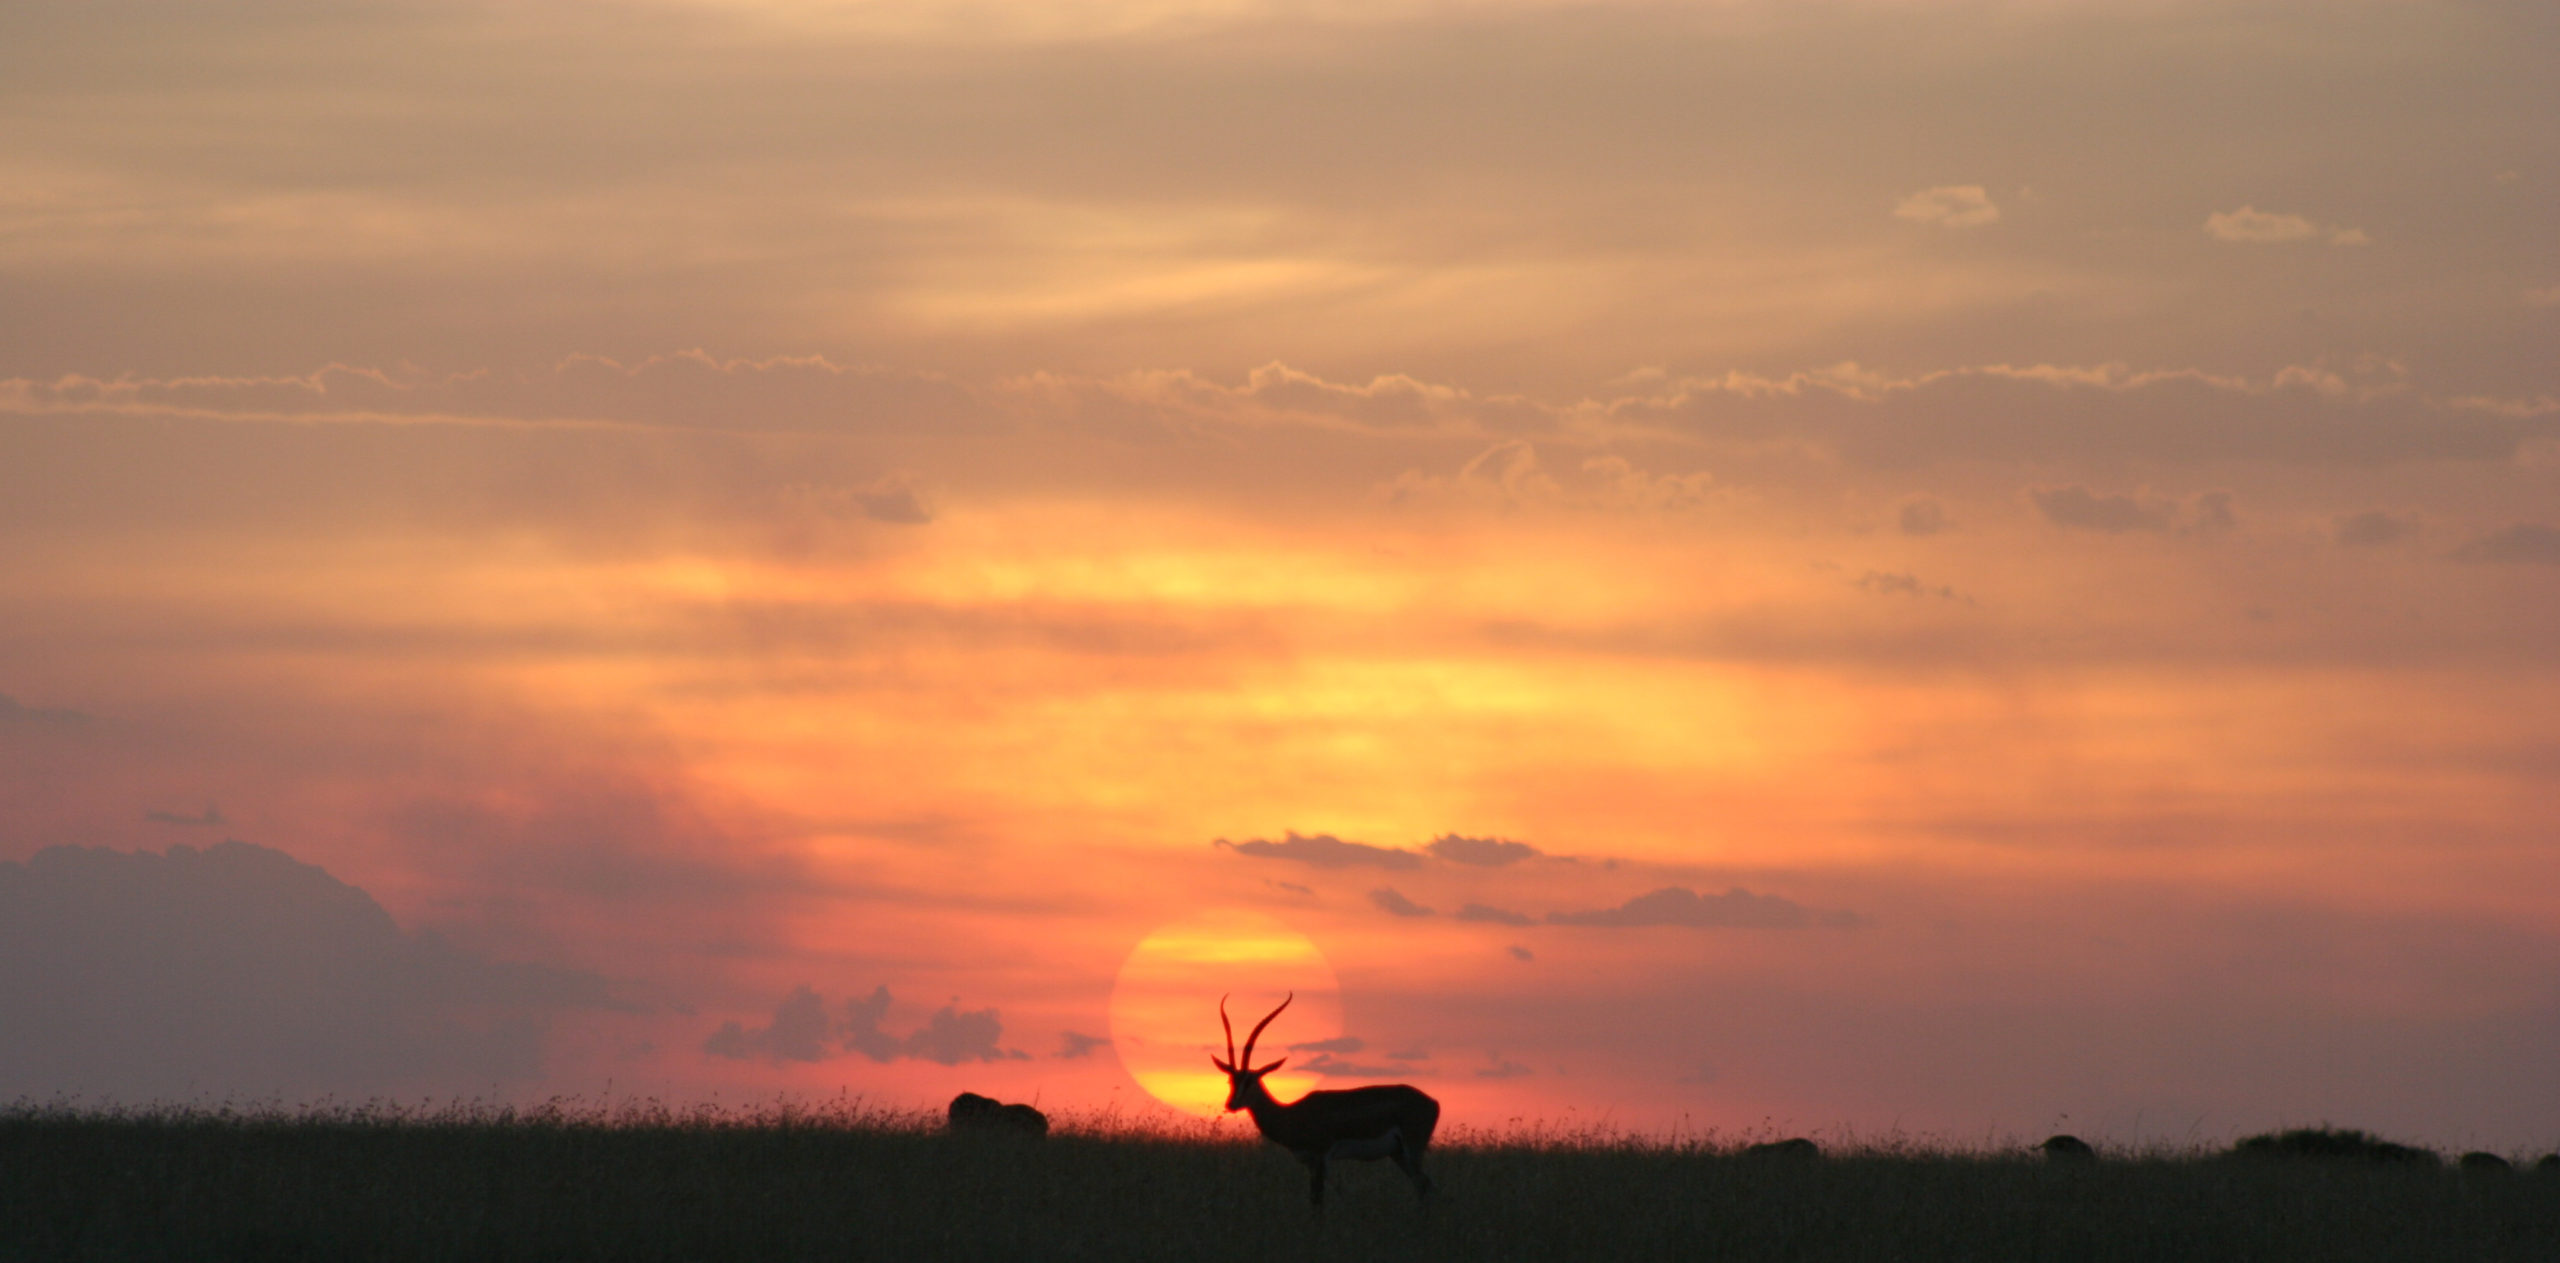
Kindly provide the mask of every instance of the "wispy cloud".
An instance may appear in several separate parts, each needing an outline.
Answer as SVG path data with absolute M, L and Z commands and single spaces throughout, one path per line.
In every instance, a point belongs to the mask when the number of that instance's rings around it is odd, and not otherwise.
M 2321 224 L 2298 214 L 2262 212 L 2246 204 L 2235 211 L 2210 213 L 2203 226 L 2207 234 L 2222 242 L 2253 244 L 2282 244 L 2324 240 L 2333 246 L 2358 246 L 2370 244 L 2370 237 L 2360 229 Z
M 1436 838 L 1423 849 L 1433 857 L 1458 864 L 1481 867 L 1503 867 L 1543 855 L 1539 849 L 1527 843 L 1492 837 L 1470 837 L 1454 834 L 1444 834 Z
M 995 1009 L 963 1011 L 949 1004 L 931 1014 L 923 1024 L 901 1037 L 882 1029 L 893 1000 L 886 986 L 846 1002 L 841 1019 L 832 1014 L 815 988 L 803 984 L 787 996 L 764 1025 L 749 1027 L 734 1019 L 723 1023 L 705 1042 L 702 1052 L 712 1057 L 736 1060 L 763 1059 L 777 1063 L 825 1061 L 845 1053 L 858 1054 L 880 1064 L 910 1058 L 944 1065 L 1029 1059 L 1029 1053 L 1001 1047 L 1002 1024 Z M 1091 1048 L 1075 1043 L 1092 1037 L 1075 1036 L 1060 1056 L 1081 1056 Z
M 787 996 L 764 1025 L 750 1028 L 735 1020 L 727 1021 L 707 1039 L 703 1049 L 707 1055 L 738 1060 L 761 1058 L 777 1062 L 818 1062 L 836 1055 L 839 1049 L 833 1037 L 840 1028 L 813 987 L 802 985 Z
M 1897 509 L 1896 522 L 1901 534 L 1914 537 L 1925 537 L 1937 535 L 1949 529 L 1953 524 L 1941 503 L 1928 499 L 1917 499 L 1905 503 Z
M 2453 552 L 2454 559 L 2469 562 L 2544 565 L 2560 565 L 2560 528 L 2538 523 L 2520 523 L 2465 543 Z
M 1816 911 L 1780 896 L 1757 894 L 1737 886 L 1720 895 L 1702 895 L 1683 887 L 1668 887 L 1635 897 L 1613 908 L 1549 913 L 1547 921 L 1558 925 L 1619 928 L 1678 926 L 1701 928 L 1796 929 L 1816 925 L 1842 927 L 1857 925 L 1862 920 L 1853 913 Z
M 2047 520 L 2059 526 L 2105 533 L 2122 533 L 2140 531 L 2165 532 L 2171 524 L 2172 507 L 2164 503 L 2126 495 L 2097 493 L 2081 485 L 2031 490 L 2028 499 Z
M 5 694 L 0 694 L 0 724 L 42 725 L 60 727 L 75 727 L 89 723 L 92 717 L 80 711 L 65 708 L 28 707 Z
M 1346 841 L 1331 834 L 1303 835 L 1289 830 L 1281 840 L 1253 839 L 1238 843 L 1223 838 L 1214 840 L 1213 845 L 1249 857 L 1290 861 L 1322 869 L 1343 869 L 1363 866 L 1397 870 L 1415 869 L 1423 866 L 1423 856 L 1411 851 Z
M 1382 910 L 1394 916 L 1410 918 L 1430 917 L 1434 915 L 1433 909 L 1416 903 L 1391 887 L 1372 890 L 1369 896 L 1373 904 Z
M 834 516 L 867 518 L 872 521 L 898 525 L 923 525 L 932 521 L 933 514 L 924 501 L 913 474 L 893 473 L 852 486 L 797 483 L 785 488 L 783 498 L 787 508 Z
M 1377 1064 L 1346 1061 L 1329 1054 L 1320 1054 L 1298 1065 L 1296 1069 L 1330 1078 L 1376 1079 L 1402 1077 L 1414 1074 L 1416 1069 L 1412 1065 Z
M 2381 510 L 2369 510 L 2339 518 L 2333 526 L 2333 539 L 2341 546 L 2355 548 L 2374 548 L 2396 543 L 2409 537 L 2416 529 L 2407 519 Z
M 1367 1040 L 1354 1036 L 1342 1036 L 1326 1039 L 1289 1044 L 1288 1048 L 1293 1052 L 1344 1054 L 1358 1053 L 1367 1047 Z
M 1883 572 L 1869 570 L 1852 584 L 1859 590 L 1873 595 L 1923 597 L 1954 601 L 1964 599 L 1951 586 L 1926 584 L 1913 574 L 1905 572 Z
M 1981 185 L 1935 186 L 1907 196 L 1895 208 L 1894 215 L 1902 219 L 1956 229 L 1984 226 L 1998 221 L 2002 215 Z

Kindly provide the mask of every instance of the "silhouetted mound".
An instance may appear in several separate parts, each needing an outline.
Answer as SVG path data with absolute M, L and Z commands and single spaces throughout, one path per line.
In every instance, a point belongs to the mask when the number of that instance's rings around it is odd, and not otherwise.
M 1823 1156 L 1818 1145 L 1810 1139 L 1800 1137 L 1751 1145 L 1742 1152 L 1746 1158 L 1799 1161 L 1819 1159 Z
M 970 1092 L 963 1092 L 952 1100 L 948 1112 L 948 1127 L 953 1133 L 1004 1134 L 1044 1137 L 1048 1130 L 1048 1120 L 1038 1109 L 1026 1104 L 1008 1104 Z
M 2502 1174 L 2511 1172 L 2513 1168 L 2510 1162 L 2502 1156 L 2484 1151 L 2471 1151 L 2460 1155 L 2459 1166 L 2464 1172 Z
M 2538 1174 L 2549 1176 L 2560 1176 L 2560 1153 L 2547 1154 L 2536 1163 L 2535 1169 Z
M 2315 1159 L 2361 1161 L 2382 1164 L 2439 1165 L 2442 1157 L 2430 1150 L 2381 1140 L 2354 1129 L 2304 1128 L 2243 1138 L 2233 1149 L 2234 1156 L 2253 1158 Z
M 2056 1134 L 2037 1146 L 2049 1162 L 2093 1162 L 2097 1160 L 2097 1153 L 2089 1144 L 2070 1134 Z

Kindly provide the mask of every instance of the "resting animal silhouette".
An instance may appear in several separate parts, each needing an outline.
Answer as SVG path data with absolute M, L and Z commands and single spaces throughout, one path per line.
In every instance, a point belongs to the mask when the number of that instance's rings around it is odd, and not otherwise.
M 1310 1091 L 1294 1103 L 1280 1104 L 1266 1089 L 1262 1077 L 1286 1064 L 1286 1057 L 1256 1069 L 1249 1065 L 1258 1037 L 1294 998 L 1294 992 L 1251 1030 L 1239 1057 L 1222 996 L 1219 1010 L 1229 1058 L 1211 1060 L 1231 1081 L 1226 1111 L 1248 1110 L 1264 1138 L 1289 1150 L 1309 1169 L 1311 1205 L 1321 1211 L 1328 1160 L 1392 1158 L 1413 1182 L 1419 1199 L 1427 1205 L 1435 1188 L 1420 1165 L 1437 1123 L 1440 1105 L 1434 1098 L 1406 1084 L 1375 1085 L 1343 1090 Z

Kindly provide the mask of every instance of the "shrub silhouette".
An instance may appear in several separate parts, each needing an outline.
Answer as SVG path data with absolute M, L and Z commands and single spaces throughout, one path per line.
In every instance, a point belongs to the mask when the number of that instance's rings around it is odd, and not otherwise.
M 2068 1134 L 2056 1134 L 2037 1146 L 2047 1160 L 2053 1162 L 2094 1162 L 2097 1158 L 2094 1149 L 2083 1140 Z
M 2296 1129 L 2247 1137 L 2234 1146 L 2233 1155 L 2246 1158 L 2280 1158 L 2346 1160 L 2385 1164 L 2440 1165 L 2441 1157 L 2430 1150 L 2382 1140 L 2358 1130 L 2323 1127 Z
M 947 1112 L 947 1128 L 954 1133 L 1004 1134 L 1045 1137 L 1049 1128 L 1048 1120 L 1038 1109 L 1026 1104 L 1008 1104 L 970 1092 L 962 1092 L 951 1102 Z
M 1749 1158 L 1799 1161 L 1820 1159 L 1823 1155 L 1817 1143 L 1807 1138 L 1798 1137 L 1783 1140 L 1754 1144 L 1744 1150 L 1743 1155 Z
M 2484 1151 L 2471 1151 L 2460 1155 L 2459 1166 L 2462 1171 L 2475 1173 L 2504 1173 L 2513 1171 L 2512 1164 L 2502 1156 Z

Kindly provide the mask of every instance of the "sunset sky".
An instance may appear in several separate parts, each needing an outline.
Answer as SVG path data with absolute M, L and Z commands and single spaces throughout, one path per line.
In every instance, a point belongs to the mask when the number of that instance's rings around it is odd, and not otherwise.
M 2544 1151 L 2560 1141 L 2560 84 L 2560 7 L 2543 0 L 597 0 L 37 4 L 0 6 L 0 1099 L 622 1094 L 740 1102 L 786 1093 L 936 1105 L 963 1088 L 1067 1111 L 1200 1104 L 1223 991 L 1244 1025 L 1299 988 L 1257 1057 L 1291 1056 L 1281 1089 L 1411 1081 L 1467 1127 L 1568 1126 L 2190 1144 L 2323 1120 L 2441 1146 Z

